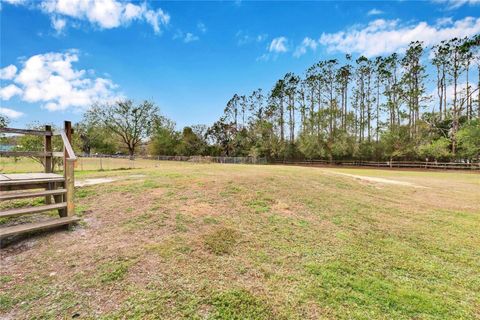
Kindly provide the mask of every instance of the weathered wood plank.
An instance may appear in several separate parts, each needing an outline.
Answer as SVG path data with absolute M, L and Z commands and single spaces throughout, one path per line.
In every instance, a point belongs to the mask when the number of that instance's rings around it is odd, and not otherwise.
M 19 181 L 24 180 L 28 180 L 43 179 L 41 180 L 50 179 L 63 178 L 63 176 L 59 174 L 51 173 L 19 173 L 15 174 L 3 174 L 3 176 L 7 178 L 9 180 L 17 180 Z
M 48 186 L 49 182 L 41 182 L 43 183 L 29 184 L 11 185 L 5 186 L 0 183 L 0 192 L 11 191 L 23 190 L 34 189 L 48 189 Z M 59 183 L 64 183 L 62 182 L 56 182 Z
M 11 157 L 51 157 L 53 152 L 36 151 L 0 151 L 0 155 Z
M 11 209 L 2 211 L 0 211 L 0 217 L 4 218 L 5 217 L 11 217 L 41 212 L 58 209 L 65 208 L 67 205 L 66 201 L 61 203 L 31 207 Z
M 64 145 L 65 151 L 65 158 L 70 158 L 68 159 L 76 160 L 76 156 L 70 143 L 71 136 L 70 139 L 68 135 L 66 132 L 62 131 L 61 134 Z
M 23 129 L 11 128 L 0 128 L 0 133 L 11 133 L 29 135 L 46 136 L 50 136 L 52 135 L 52 131 L 48 132 L 40 130 Z
M 44 137 L 44 149 L 45 153 L 50 153 L 50 155 L 45 157 L 44 165 L 45 169 L 45 173 L 52 173 L 53 169 L 53 157 L 52 150 L 53 152 L 52 145 L 52 135 L 48 135 Z M 52 196 L 47 194 L 45 197 L 45 204 L 51 204 L 52 202 Z M 50 125 L 46 125 L 45 127 L 45 131 L 47 132 L 51 132 L 52 130 Z M 51 183 L 50 182 L 48 189 L 52 189 L 53 184 Z
M 33 186 L 38 185 L 38 188 L 40 188 L 40 185 L 47 185 L 48 187 L 48 183 L 55 182 L 63 182 L 65 179 L 61 176 L 57 176 L 59 177 L 54 177 L 41 179 L 37 178 L 38 179 L 18 179 L 4 180 L 0 181 L 0 191 L 7 191 L 7 187 L 12 186 L 16 186 L 20 187 L 24 186 L 29 189 Z
M 66 189 L 61 189 L 49 190 L 45 191 L 23 192 L 12 192 L 4 194 L 0 194 L 0 201 L 10 200 L 15 199 L 29 198 L 45 196 L 59 195 L 64 194 L 66 193 Z
M 78 217 L 66 217 L 62 218 L 58 218 L 50 220 L 39 222 L 25 224 L 8 227 L 0 228 L 0 238 L 3 238 L 24 233 L 29 232 L 52 228 L 73 223 L 74 223 L 80 220 Z
M 74 160 L 68 159 L 66 159 L 65 168 L 65 186 L 67 190 L 66 196 L 67 208 L 67 215 L 69 216 L 73 216 L 74 214 Z

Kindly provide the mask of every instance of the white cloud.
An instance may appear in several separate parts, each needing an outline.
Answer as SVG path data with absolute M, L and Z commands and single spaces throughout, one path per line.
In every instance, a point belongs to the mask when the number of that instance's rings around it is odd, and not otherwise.
M 451 10 L 456 9 L 462 6 L 467 5 L 473 6 L 474 5 L 478 5 L 480 4 L 480 0 L 433 0 L 434 3 L 444 4 L 446 5 L 446 9 Z
M 256 58 L 257 61 L 267 61 L 271 59 L 276 60 L 280 54 L 287 52 L 289 50 L 288 45 L 288 40 L 286 37 L 283 36 L 275 38 L 266 46 L 267 52 Z
M 184 38 L 184 42 L 187 43 L 199 40 L 199 37 L 194 35 L 194 34 L 187 32 Z
M 198 22 L 197 25 L 198 30 L 202 33 L 206 33 L 207 32 L 207 28 L 206 25 L 202 22 Z
M 261 42 L 265 41 L 268 37 L 268 35 L 266 34 L 260 34 L 258 35 L 257 35 L 255 39 L 257 42 Z
M 127 21 L 133 20 L 138 18 L 141 17 L 142 13 L 144 9 L 142 6 L 135 5 L 131 3 L 127 3 L 125 7 L 125 9 L 124 16 Z
M 441 17 L 443 18 L 438 18 L 436 21 L 436 26 L 442 27 L 440 26 L 445 26 L 453 24 L 453 19 L 450 17 Z
M 278 37 L 273 39 L 270 44 L 268 48 L 269 53 L 270 52 L 279 53 L 283 53 L 288 51 L 287 44 L 287 38 L 282 36 L 283 37 Z
M 0 98 L 3 100 L 8 100 L 12 98 L 12 97 L 16 95 L 20 95 L 22 92 L 22 90 L 20 88 L 13 84 L 10 84 L 5 87 L 1 87 L 0 90 Z
M 159 34 L 161 30 L 160 27 L 162 25 L 166 25 L 168 24 L 170 20 L 170 16 L 161 9 L 157 9 L 156 11 L 143 9 L 144 10 L 143 14 L 147 22 L 151 24 L 154 29 L 155 33 Z M 145 8 L 145 5 L 142 5 L 142 8 Z
M 268 37 L 268 35 L 264 33 L 256 35 L 256 36 L 250 34 L 242 30 L 240 30 L 235 34 L 235 38 L 237 39 L 237 45 L 240 46 L 255 42 L 258 43 L 264 42 Z
M 80 69 L 74 69 L 73 64 L 79 61 L 78 52 L 73 49 L 65 53 L 49 53 L 36 55 L 29 58 L 25 61 L 19 73 L 12 81 L 16 84 L 11 84 L 0 90 L 0 94 L 3 100 L 8 100 L 14 95 L 20 95 L 22 100 L 32 103 L 42 103 L 43 107 L 51 111 L 62 110 L 73 107 L 80 108 L 86 108 L 96 101 L 110 100 L 115 97 L 115 90 L 116 86 L 111 80 L 103 78 L 96 78 L 91 75 L 87 77 L 87 71 Z
M 455 21 L 447 25 L 430 25 L 425 22 L 420 22 L 416 24 L 410 24 L 402 25 L 399 20 L 388 20 L 378 19 L 371 22 L 365 27 L 356 26 L 345 31 L 341 31 L 336 33 L 323 33 L 320 38 L 320 44 L 327 46 L 327 50 L 331 52 L 358 53 L 369 57 L 396 52 L 403 52 L 410 42 L 416 40 L 423 41 L 425 46 L 431 46 L 443 40 L 458 37 L 472 36 L 480 33 L 480 18 L 467 17 L 463 19 Z
M 8 80 L 13 79 L 17 71 L 17 67 L 14 65 L 10 65 L 1 69 L 0 70 L 0 79 L 3 79 Z
M 56 30 L 57 34 L 61 34 L 66 26 L 66 22 L 67 23 L 65 19 L 56 17 L 52 17 L 51 20 L 52 27 Z
M 317 41 L 308 37 L 305 37 L 300 45 L 296 47 L 296 48 L 293 54 L 294 57 L 299 57 L 303 55 L 307 52 L 308 49 L 312 49 L 310 50 L 315 51 L 318 45 Z
M 185 43 L 189 43 L 194 41 L 198 41 L 199 39 L 199 37 L 189 32 L 184 33 L 183 31 L 179 30 L 177 30 L 173 37 L 173 39 L 179 39 Z
M 14 110 L 9 108 L 0 107 L 0 114 L 12 119 L 16 119 L 24 115 L 24 113 L 19 111 Z
M 383 11 L 375 8 L 372 8 L 374 9 L 369 10 L 367 14 L 369 16 L 376 15 L 380 15 L 384 13 Z
M 102 29 L 109 29 L 127 25 L 134 20 L 144 21 L 150 24 L 156 33 L 160 33 L 162 27 L 168 25 L 170 20 L 170 16 L 160 8 L 155 10 L 147 8 L 146 2 L 139 4 L 130 1 L 110 0 L 43 0 L 39 1 L 29 0 L 8 0 L 9 3 L 28 5 L 33 8 L 38 8 L 51 17 L 53 27 L 58 32 L 64 29 L 67 23 L 67 18 L 75 20 L 86 21 Z

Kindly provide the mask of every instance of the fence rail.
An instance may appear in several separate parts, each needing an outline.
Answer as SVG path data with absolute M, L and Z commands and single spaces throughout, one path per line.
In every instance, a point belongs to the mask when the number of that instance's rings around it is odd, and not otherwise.
M 148 157 L 142 157 L 145 159 L 157 160 L 170 161 L 186 161 L 198 163 L 214 163 L 237 164 L 267 164 L 267 159 L 264 157 L 232 157 L 210 156 L 152 156 Z
M 370 167 L 393 168 L 408 168 L 431 169 L 465 170 L 480 170 L 480 163 L 444 162 L 431 162 L 409 161 L 387 161 L 381 162 L 348 160 L 344 161 L 314 160 L 304 160 L 300 161 L 290 160 L 277 160 L 272 160 L 272 163 L 277 164 L 299 165 L 322 166 L 320 165 L 331 166 Z
M 467 170 L 480 172 L 480 163 L 440 162 L 396 161 L 387 161 L 379 162 L 369 161 L 347 160 L 327 161 L 329 160 L 285 160 L 279 159 L 267 161 L 264 157 L 260 158 L 248 157 L 217 157 L 191 156 L 138 156 L 132 159 L 127 155 L 117 155 L 94 154 L 90 155 L 77 155 L 77 159 L 75 167 L 77 171 L 100 170 L 109 170 L 151 168 L 161 166 L 160 161 L 179 161 L 195 163 L 245 164 L 277 164 L 311 166 L 365 167 L 379 168 L 432 169 L 455 170 Z M 11 158 L 6 157 L 0 153 L 0 172 L 33 172 L 43 170 L 42 165 L 39 161 L 35 161 L 30 157 L 23 156 Z M 62 162 L 55 164 L 59 170 L 63 169 Z
M 267 159 L 264 157 L 237 157 L 215 156 L 167 156 L 163 155 L 155 156 L 134 156 L 133 158 L 127 155 L 113 154 L 115 155 L 103 154 L 89 154 L 91 155 L 84 154 L 79 157 L 88 158 L 104 158 L 121 159 L 136 160 L 141 159 L 148 160 L 171 161 L 186 161 L 200 163 L 216 163 L 249 164 L 267 164 Z

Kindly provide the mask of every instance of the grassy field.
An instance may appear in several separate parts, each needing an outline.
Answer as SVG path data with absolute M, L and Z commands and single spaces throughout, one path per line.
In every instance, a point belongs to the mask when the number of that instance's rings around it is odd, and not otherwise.
M 469 319 L 480 319 L 480 174 L 449 172 L 390 171 L 367 169 L 306 168 L 302 167 L 202 164 L 160 162 L 160 166 L 143 169 L 98 172 L 86 171 L 77 173 L 77 179 L 115 177 L 118 181 L 76 189 L 76 205 L 83 222 L 71 230 L 46 233 L 11 243 L 1 251 L 0 286 L 0 318 L 13 319 L 83 318 L 108 319 Z
M 158 166 L 159 162 L 154 160 L 138 159 L 132 161 L 128 159 L 114 158 L 78 158 L 75 165 L 76 172 L 83 171 L 117 170 L 122 169 L 149 168 L 154 168 Z M 0 157 L 0 172 L 8 173 L 43 172 L 43 167 L 39 162 L 35 161 L 31 158 L 19 157 L 20 158 L 4 157 Z

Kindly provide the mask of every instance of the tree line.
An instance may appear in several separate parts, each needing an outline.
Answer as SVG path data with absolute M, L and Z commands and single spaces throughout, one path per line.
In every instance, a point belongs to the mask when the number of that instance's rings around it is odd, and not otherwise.
M 97 153 L 109 154 L 124 153 L 133 156 L 137 153 L 156 155 L 209 155 L 266 157 L 270 159 L 307 159 L 414 160 L 478 160 L 480 150 L 480 35 L 470 38 L 445 40 L 431 48 L 425 48 L 420 41 L 412 42 L 402 55 L 395 53 L 374 58 L 346 56 L 342 62 L 337 59 L 322 60 L 309 67 L 301 76 L 290 72 L 274 83 L 268 92 L 260 88 L 248 94 L 234 94 L 226 104 L 223 115 L 211 125 L 193 125 L 178 131 L 173 121 L 161 115 L 156 104 L 148 100 L 138 103 L 128 100 L 93 105 L 84 115 L 83 119 L 74 126 L 76 132 L 74 146 L 77 151 L 84 154 Z M 32 141 L 23 141 L 19 146 L 32 146 Z M 0 117 L 0 124 L 6 125 L 7 119 Z
M 268 93 L 259 88 L 248 95 L 236 94 L 227 102 L 224 115 L 207 130 L 212 140 L 228 155 L 261 155 L 270 158 L 347 159 L 378 160 L 427 160 L 478 159 L 480 148 L 480 36 L 443 41 L 428 50 L 418 41 L 410 43 L 403 56 L 396 53 L 371 59 L 361 56 L 355 59 L 347 54 L 342 64 L 338 59 L 322 60 L 309 67 L 302 76 L 290 72 L 276 81 Z M 434 84 L 435 92 L 428 92 L 428 83 Z

